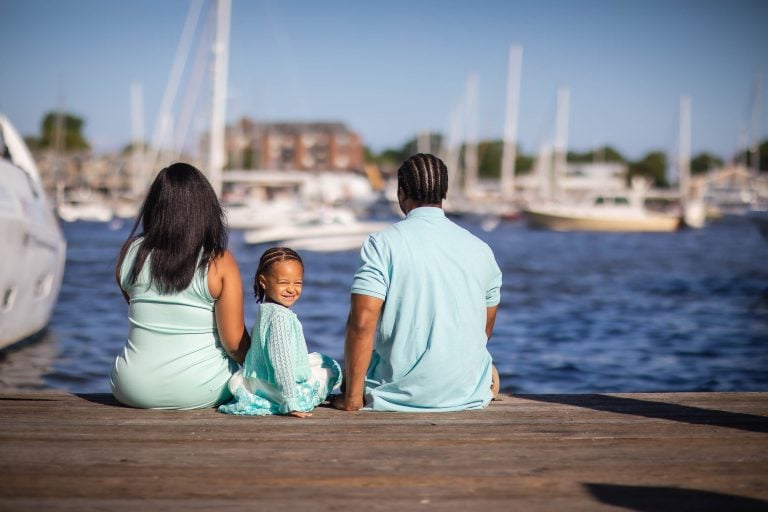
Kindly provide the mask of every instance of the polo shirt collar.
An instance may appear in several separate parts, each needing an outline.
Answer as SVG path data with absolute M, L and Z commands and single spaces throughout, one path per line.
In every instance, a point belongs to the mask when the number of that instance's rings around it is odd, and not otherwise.
M 438 207 L 417 207 L 412 210 L 407 214 L 406 218 L 445 218 L 445 213 L 443 209 Z

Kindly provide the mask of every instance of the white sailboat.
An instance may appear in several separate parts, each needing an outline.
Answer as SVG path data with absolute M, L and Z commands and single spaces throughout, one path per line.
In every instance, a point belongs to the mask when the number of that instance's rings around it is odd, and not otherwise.
M 678 229 L 680 222 L 679 215 L 648 211 L 644 206 L 645 185 L 635 180 L 635 187 L 628 193 L 620 191 L 593 194 L 580 202 L 559 203 L 555 202 L 531 206 L 525 210 L 525 217 L 530 227 L 560 231 L 644 232 L 670 232 Z
M 35 334 L 46 327 L 59 293 L 64 270 L 66 251 L 66 243 L 42 187 L 38 170 L 25 144 L 6 117 L 0 116 L 0 238 L 3 242 L 0 250 L 0 349 Z
M 517 131 L 521 78 L 522 54 L 522 47 L 518 45 L 512 45 L 509 51 L 507 85 L 506 108 L 503 136 L 503 148 L 500 180 L 502 199 L 507 203 L 512 203 L 515 198 L 515 168 L 517 153 Z
M 706 220 L 706 209 L 702 198 L 692 196 L 690 161 L 691 133 L 691 100 L 689 96 L 682 96 L 680 101 L 679 141 L 678 154 L 678 183 L 683 221 L 687 227 L 698 229 L 704 227 Z
M 754 94 L 752 102 L 752 140 L 750 146 L 751 160 L 753 168 L 752 171 L 754 177 L 760 176 L 760 164 L 758 135 L 760 131 L 760 109 L 762 102 L 762 73 L 756 73 L 755 80 Z M 755 196 L 752 200 L 752 204 L 746 215 L 757 227 L 762 236 L 768 241 L 768 196 L 761 194 L 756 190 Z M 768 186 L 758 187 L 764 193 L 768 192 Z
M 277 224 L 272 227 L 245 231 L 243 236 L 245 243 L 250 244 L 275 243 L 287 246 L 297 250 L 306 250 L 322 252 L 329 252 L 359 249 L 370 234 L 384 229 L 389 226 L 389 222 L 359 221 L 351 210 L 345 208 L 331 207 L 310 215 L 303 220 Z
M 484 230 L 492 230 L 497 226 L 502 218 L 515 218 L 519 213 L 514 201 L 515 190 L 514 177 L 514 163 L 516 156 L 517 109 L 519 99 L 522 47 L 513 44 L 509 50 L 505 122 L 503 137 L 503 152 L 500 181 L 496 184 L 483 185 L 479 179 L 478 140 L 478 79 L 475 73 L 469 74 L 463 105 L 463 118 L 461 109 L 456 112 L 452 123 L 446 162 L 451 170 L 448 197 L 444 204 L 445 210 L 450 214 L 480 218 Z M 459 133 L 465 123 L 463 181 L 461 178 Z
M 72 191 L 58 202 L 56 211 L 60 219 L 66 222 L 84 221 L 93 222 L 108 222 L 112 220 L 113 216 L 113 209 L 105 197 L 88 189 Z
M 276 170 L 252 170 L 244 171 L 231 170 L 222 173 L 222 181 L 225 186 L 222 202 L 227 218 L 229 228 L 255 230 L 292 222 L 304 222 L 315 216 L 320 216 L 331 207 L 342 205 L 357 212 L 367 211 L 379 198 L 378 192 L 374 191 L 368 179 L 359 175 L 343 172 L 330 172 L 310 173 L 302 171 Z
M 645 197 L 651 185 L 644 180 L 634 179 L 629 189 L 609 186 L 604 189 L 598 188 L 588 193 L 582 192 L 575 197 L 562 188 L 562 179 L 565 175 L 567 166 L 566 159 L 569 93 L 566 88 L 558 91 L 557 114 L 557 128 L 554 157 L 546 150 L 540 155 L 537 172 L 541 181 L 543 194 L 539 199 L 531 202 L 523 211 L 527 224 L 533 228 L 560 231 L 656 232 L 665 232 L 677 230 L 681 222 L 679 216 L 676 212 L 667 213 L 650 211 L 645 206 Z

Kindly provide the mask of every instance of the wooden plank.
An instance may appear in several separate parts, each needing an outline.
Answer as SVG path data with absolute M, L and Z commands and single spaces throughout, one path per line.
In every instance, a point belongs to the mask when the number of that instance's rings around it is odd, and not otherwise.
M 74 395 L 53 391 L 0 394 L 0 510 L 251 510 L 478 510 L 617 510 L 768 510 L 768 393 L 706 393 L 506 396 L 483 411 L 438 414 L 344 413 L 321 406 L 308 420 L 283 417 L 250 418 L 221 415 L 214 410 L 182 411 L 135 410 L 119 406 L 109 395 Z

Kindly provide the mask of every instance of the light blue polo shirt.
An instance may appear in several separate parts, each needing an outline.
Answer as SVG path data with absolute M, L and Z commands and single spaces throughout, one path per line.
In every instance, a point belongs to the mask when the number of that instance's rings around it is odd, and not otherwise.
M 491 357 L 486 347 L 487 307 L 499 305 L 502 276 L 490 247 L 475 236 L 446 218 L 442 208 L 420 207 L 411 211 L 405 219 L 378 233 L 371 235 L 361 249 L 361 261 L 350 292 L 384 299 L 384 303 L 375 341 L 374 351 L 366 381 L 366 410 L 420 412 L 451 411 L 484 408 L 491 400 Z

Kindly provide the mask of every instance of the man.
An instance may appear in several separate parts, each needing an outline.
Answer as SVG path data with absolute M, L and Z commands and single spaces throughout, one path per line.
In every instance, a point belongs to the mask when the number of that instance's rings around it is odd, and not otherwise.
M 498 391 L 498 378 L 486 345 L 492 331 L 500 298 L 501 272 L 488 245 L 449 220 L 442 209 L 447 190 L 447 168 L 440 159 L 430 154 L 416 154 L 403 163 L 398 172 L 398 201 L 406 218 L 383 231 L 370 236 L 361 250 L 361 262 L 352 285 L 351 305 L 345 341 L 345 392 L 333 402 L 337 409 L 418 412 L 454 411 L 484 408 Z

